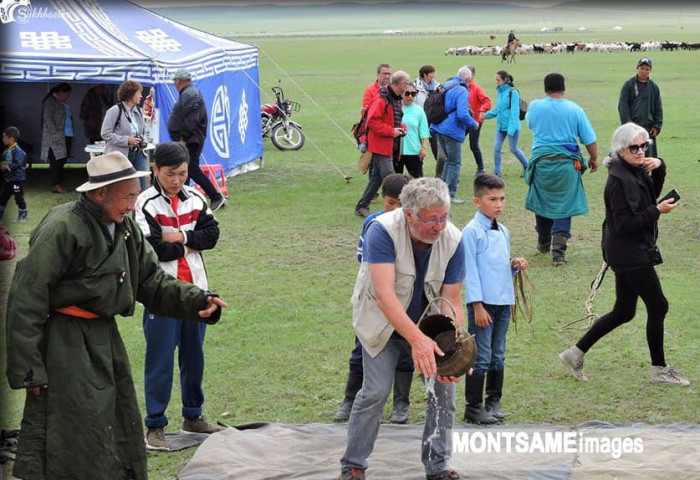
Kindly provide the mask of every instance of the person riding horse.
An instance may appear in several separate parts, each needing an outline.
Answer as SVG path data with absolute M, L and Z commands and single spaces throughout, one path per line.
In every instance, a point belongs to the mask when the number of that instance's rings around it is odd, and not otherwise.
M 510 56 L 510 62 L 513 62 L 513 57 L 516 51 L 516 49 L 520 44 L 519 40 L 514 33 L 512 29 L 508 35 L 507 43 L 504 46 L 502 50 L 502 61 L 505 61 Z
M 518 41 L 518 40 L 513 31 L 514 30 L 511 30 L 508 35 L 507 43 L 506 44 L 509 50 L 509 53 L 513 51 L 515 47 L 514 43 Z

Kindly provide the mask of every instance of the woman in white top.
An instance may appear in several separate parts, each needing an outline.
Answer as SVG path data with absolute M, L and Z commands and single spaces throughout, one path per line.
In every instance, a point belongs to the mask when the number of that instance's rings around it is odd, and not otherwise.
M 149 166 L 144 150 L 147 143 L 145 132 L 145 123 L 142 110 L 139 106 L 142 98 L 142 86 L 138 81 L 128 80 L 120 85 L 117 93 L 118 103 L 107 110 L 101 129 L 101 135 L 106 144 L 105 153 L 113 151 L 119 151 L 127 156 L 136 169 L 142 171 L 149 171 Z M 145 177 L 140 177 L 141 189 L 145 190 L 147 186 L 147 181 Z

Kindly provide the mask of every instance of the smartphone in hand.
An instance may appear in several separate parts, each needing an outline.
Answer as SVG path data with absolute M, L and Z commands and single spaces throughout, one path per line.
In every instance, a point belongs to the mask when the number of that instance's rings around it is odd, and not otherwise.
M 679 201 L 681 197 L 677 190 L 673 189 L 665 195 L 660 199 L 659 199 L 658 203 L 661 203 L 669 199 L 673 199 L 673 203 L 675 203 Z

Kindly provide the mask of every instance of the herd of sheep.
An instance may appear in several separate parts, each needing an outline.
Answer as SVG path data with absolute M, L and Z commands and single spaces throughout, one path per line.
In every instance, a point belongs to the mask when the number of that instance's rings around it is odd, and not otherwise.
M 573 43 L 553 42 L 534 44 L 522 44 L 517 49 L 517 54 L 550 53 L 599 52 L 632 51 L 684 50 L 700 50 L 700 43 L 692 43 L 669 41 L 649 41 L 647 42 L 579 42 Z M 456 55 L 460 56 L 473 55 L 501 55 L 503 46 L 465 46 L 463 47 L 450 47 L 445 51 L 445 55 Z

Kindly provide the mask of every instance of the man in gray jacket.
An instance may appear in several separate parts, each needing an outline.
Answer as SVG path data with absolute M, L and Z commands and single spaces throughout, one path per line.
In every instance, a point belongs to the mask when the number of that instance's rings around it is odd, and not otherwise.
M 179 93 L 179 97 L 173 108 L 167 123 L 167 129 L 172 140 L 180 143 L 187 148 L 189 155 L 188 174 L 191 179 L 203 189 L 211 201 L 210 207 L 214 212 L 225 205 L 226 199 L 200 169 L 199 160 L 206 137 L 208 118 L 205 103 L 200 91 L 192 83 L 191 73 L 186 70 L 182 69 L 174 73 L 173 82 Z

